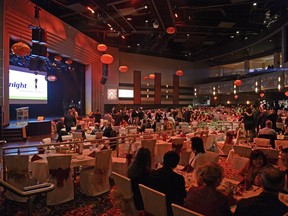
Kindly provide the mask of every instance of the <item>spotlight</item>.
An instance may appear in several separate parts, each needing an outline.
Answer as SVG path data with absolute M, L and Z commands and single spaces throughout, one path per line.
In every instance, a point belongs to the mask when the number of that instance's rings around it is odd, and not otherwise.
M 153 26 L 155 29 L 159 28 L 159 24 L 158 20 L 156 20 L 153 22 Z

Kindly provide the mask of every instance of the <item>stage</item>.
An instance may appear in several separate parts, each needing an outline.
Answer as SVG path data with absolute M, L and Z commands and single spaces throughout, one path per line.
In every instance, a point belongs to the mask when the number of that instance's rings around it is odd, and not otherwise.
M 9 138 L 19 138 L 26 139 L 27 137 L 31 137 L 45 135 L 51 134 L 51 123 L 52 121 L 56 121 L 61 117 L 54 116 L 52 117 L 45 117 L 45 119 L 39 121 L 35 118 L 29 118 L 28 122 L 24 124 L 23 123 L 19 124 L 20 123 L 17 124 L 16 120 L 10 120 L 10 124 L 8 126 L 4 126 L 3 129 L 3 138 L 9 140 Z

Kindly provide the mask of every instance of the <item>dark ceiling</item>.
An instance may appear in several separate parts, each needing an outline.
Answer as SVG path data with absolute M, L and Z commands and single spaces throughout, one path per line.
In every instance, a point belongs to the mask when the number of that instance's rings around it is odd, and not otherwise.
M 44 0 L 31 0 L 36 4 L 100 43 L 104 43 L 109 46 L 116 47 L 122 51 L 192 61 L 208 61 L 210 65 L 214 65 L 250 58 L 281 49 L 281 34 L 277 34 L 257 45 L 241 50 L 240 49 L 263 38 L 281 24 L 287 21 L 288 0 L 173 0 Z M 176 34 L 168 34 L 165 29 L 172 26 L 176 28 Z M 221 54 L 231 52 L 237 50 L 239 51 L 225 56 Z

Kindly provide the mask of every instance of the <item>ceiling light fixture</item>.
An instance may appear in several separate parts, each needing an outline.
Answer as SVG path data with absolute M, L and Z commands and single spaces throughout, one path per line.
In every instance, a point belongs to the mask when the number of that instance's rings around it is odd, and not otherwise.
M 153 22 L 153 28 L 155 28 L 155 29 L 159 28 L 159 23 L 157 19 Z
M 254 1 L 253 6 L 257 6 L 257 3 L 255 2 Z
M 148 20 L 145 20 L 146 23 L 148 23 Z
M 178 14 L 176 13 L 174 14 L 176 18 L 178 18 Z
M 93 9 L 88 6 L 87 8 L 90 12 L 94 14 L 95 12 Z

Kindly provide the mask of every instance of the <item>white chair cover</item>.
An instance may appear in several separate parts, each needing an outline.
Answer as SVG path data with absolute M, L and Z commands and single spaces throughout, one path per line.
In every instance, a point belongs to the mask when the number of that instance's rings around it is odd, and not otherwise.
M 47 157 L 49 172 L 49 182 L 50 182 L 56 185 L 55 189 L 52 191 L 47 193 L 47 205 L 56 205 L 70 201 L 74 199 L 74 188 L 72 174 L 70 169 L 71 163 L 71 155 L 62 155 L 60 156 L 49 156 Z
M 123 200 L 117 200 L 120 202 L 125 202 L 125 209 L 121 210 L 123 216 L 133 216 L 138 215 L 138 212 L 135 206 L 133 199 L 133 195 L 131 183 L 131 180 L 128 178 L 115 172 L 112 172 L 112 177 L 114 180 L 116 187 L 116 188 L 121 195 L 121 199 Z
M 145 211 L 146 211 L 154 216 L 167 216 L 166 196 L 162 193 L 143 185 L 144 184 L 139 184 L 139 187 L 141 195 L 143 200 L 144 206 Z
M 42 139 L 42 143 L 45 144 L 50 144 L 52 141 L 50 137 L 48 138 L 46 138 Z
M 94 167 L 90 167 L 82 169 L 80 172 L 80 191 L 84 194 L 91 196 L 96 196 L 104 193 L 110 191 L 109 176 L 111 171 L 112 165 L 112 152 L 111 148 L 106 150 L 102 150 L 98 152 L 96 152 L 95 157 L 95 163 Z
M 171 203 L 172 209 L 174 216 L 205 216 L 201 214 L 188 209 L 176 204 L 172 203 L 172 205 Z
M 82 139 L 83 137 L 82 136 L 82 132 L 72 132 L 72 135 L 73 139 Z M 62 138 L 63 142 L 64 140 L 63 139 L 63 135 Z
M 252 148 L 248 146 L 234 145 L 234 148 L 233 146 L 235 154 L 241 156 L 241 157 L 245 157 L 249 158 L 250 156 L 250 154 L 252 150 Z
M 6 155 L 8 156 L 4 156 L 4 158 L 6 169 L 7 182 L 17 188 L 24 191 L 24 187 L 30 186 L 36 184 L 36 180 L 33 179 L 29 177 L 28 170 L 29 159 L 29 155 Z M 18 202 L 25 202 L 27 201 L 27 197 L 21 197 L 7 190 L 5 193 L 6 198 Z
M 256 148 L 262 151 L 271 162 L 271 160 L 275 161 L 278 161 L 279 154 L 279 150 L 268 148 Z
M 239 171 L 248 163 L 249 159 L 245 157 L 240 157 L 236 155 L 235 155 L 233 159 L 232 167 L 234 170 Z
M 101 139 L 103 135 L 103 132 L 96 132 L 95 135 L 96 135 L 96 139 Z
M 87 134 L 86 137 L 87 142 L 88 141 L 97 139 L 96 138 L 96 135 Z
M 212 152 L 208 151 L 207 150 L 205 154 L 206 162 L 213 162 L 218 164 L 219 162 L 219 153 Z
M 124 176 L 128 175 L 127 174 L 128 162 L 126 158 L 114 157 L 112 157 L 112 171 L 120 174 Z
M 73 138 L 72 134 L 70 135 L 65 135 L 61 136 L 63 142 L 66 141 L 74 139 Z
M 275 148 L 278 150 L 282 148 L 283 149 L 288 147 L 288 140 L 275 140 Z
M 154 168 L 155 160 L 156 162 L 155 153 L 156 139 L 145 139 L 141 140 L 141 146 L 149 149 L 151 154 L 151 164 L 152 168 Z
M 145 128 L 145 133 L 153 133 L 154 131 L 154 129 L 152 128 Z
M 260 138 L 254 138 L 254 140 L 253 140 L 256 146 L 259 147 L 267 147 L 268 148 L 270 144 L 270 139 Z

